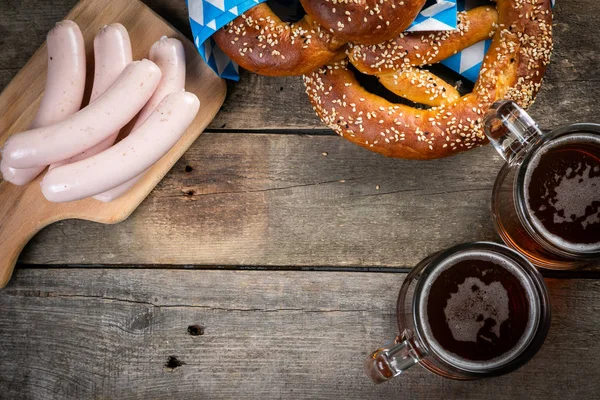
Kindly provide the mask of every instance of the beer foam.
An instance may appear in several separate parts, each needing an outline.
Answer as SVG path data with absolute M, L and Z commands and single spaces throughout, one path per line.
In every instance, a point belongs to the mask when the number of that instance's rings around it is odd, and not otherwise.
M 573 222 L 576 218 L 586 216 L 586 208 L 590 205 L 583 201 L 578 201 L 583 198 L 582 194 L 591 193 L 595 191 L 600 192 L 600 176 L 595 177 L 591 177 L 592 166 L 588 164 L 582 166 L 580 162 L 577 167 L 578 170 L 583 170 L 582 173 L 569 178 L 565 176 L 556 178 L 560 181 L 556 188 L 555 207 L 557 211 L 564 211 L 564 217 L 555 212 L 554 217 L 554 223 Z M 598 219 L 598 212 L 587 217 L 595 217 L 596 222 Z M 569 167 L 566 174 L 570 176 L 573 171 Z M 584 227 L 588 224 L 588 219 L 581 222 Z
M 586 216 L 587 209 L 596 201 L 600 201 L 600 176 L 591 176 L 600 172 L 600 166 L 587 163 L 578 163 L 578 165 L 567 168 L 564 174 L 555 174 L 552 184 L 555 193 L 551 194 L 546 183 L 544 199 L 548 206 L 553 209 L 553 223 L 557 224 L 568 223 L 574 223 L 578 218 L 587 217 L 579 222 L 585 229 L 588 225 L 600 223 L 600 209 Z M 525 174 L 524 185 L 525 203 L 533 225 L 545 239 L 557 247 L 570 251 L 600 251 L 600 240 L 592 243 L 576 243 L 568 240 L 549 231 L 531 208 L 531 200 L 529 194 L 529 187 L 531 183 L 533 174 L 545 154 L 558 147 L 570 144 L 592 144 L 600 146 L 600 139 L 594 134 L 573 134 L 558 138 L 544 145 L 530 161 Z M 543 206 L 537 211 L 545 211 L 547 206 Z
M 501 367 L 516 358 L 529 344 L 534 335 L 539 317 L 540 305 L 534 284 L 529 277 L 516 262 L 501 254 L 487 250 L 477 250 L 462 251 L 447 258 L 431 273 L 427 277 L 423 285 L 418 307 L 422 322 L 423 331 L 434 352 L 441 358 L 453 366 L 468 371 L 479 372 Z M 499 268 L 503 268 L 518 279 L 526 293 L 529 304 L 529 314 L 526 328 L 514 347 L 498 357 L 484 361 L 473 361 L 457 355 L 441 346 L 434 337 L 429 321 L 427 309 L 432 285 L 442 273 L 460 262 L 469 260 L 491 262 Z M 491 318 L 497 323 L 493 328 L 493 333 L 499 338 L 501 324 L 509 318 L 509 294 L 501 282 L 495 281 L 486 284 L 476 277 L 467 277 L 464 283 L 460 284 L 457 292 L 452 294 L 446 304 L 444 312 L 448 326 L 454 339 L 458 341 L 476 342 L 479 329 L 483 326 L 486 318 Z M 483 321 L 478 321 L 479 315 L 483 315 Z M 481 276 L 486 276 L 484 271 Z
M 500 338 L 500 325 L 509 318 L 509 299 L 507 291 L 500 282 L 492 282 L 489 286 L 476 277 L 469 277 L 463 283 L 459 285 L 457 293 L 453 293 L 448 301 L 444 311 L 448 325 L 455 340 L 477 342 L 478 331 L 485 325 L 485 321 L 491 319 L 496 323 L 492 328 L 494 334 Z

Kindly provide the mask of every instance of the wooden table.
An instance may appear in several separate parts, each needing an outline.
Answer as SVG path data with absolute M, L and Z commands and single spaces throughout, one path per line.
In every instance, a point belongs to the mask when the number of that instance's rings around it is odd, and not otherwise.
M 394 300 L 407 271 L 429 253 L 464 241 L 498 240 L 490 220 L 489 203 L 493 181 L 502 161 L 489 146 L 453 158 L 425 163 L 387 159 L 359 148 L 334 135 L 318 121 L 308 103 L 299 77 L 269 78 L 243 73 L 239 84 L 231 84 L 225 106 L 209 128 L 129 219 L 113 227 L 78 221 L 59 222 L 38 234 L 25 249 L 11 283 L 0 292 L 0 399 L 167 398 L 313 398 L 336 399 L 397 398 L 510 398 L 577 399 L 597 397 L 600 389 L 600 282 L 597 270 L 545 274 L 552 298 L 553 318 L 550 334 L 540 353 L 525 367 L 507 376 L 475 382 L 458 382 L 441 379 L 416 366 L 395 382 L 374 386 L 362 372 L 363 357 L 396 334 Z M 556 11 L 554 56 L 544 86 L 531 113 L 547 129 L 578 121 L 600 122 L 598 66 L 600 54 L 597 20 L 600 8 L 595 0 L 560 0 Z M 74 6 L 75 0 L 0 2 L 0 90 L 12 78 L 43 41 L 46 32 Z M 151 0 L 146 3 L 181 30 L 189 33 L 183 1 Z

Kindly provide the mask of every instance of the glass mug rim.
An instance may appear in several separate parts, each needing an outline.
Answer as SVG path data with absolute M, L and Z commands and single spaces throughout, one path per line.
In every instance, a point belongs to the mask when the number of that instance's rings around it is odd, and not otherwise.
M 525 208 L 526 201 L 525 190 L 526 177 L 531 163 L 535 156 L 542 151 L 545 145 L 562 137 L 577 133 L 584 134 L 590 134 L 600 136 L 600 124 L 588 123 L 575 123 L 558 128 L 544 135 L 539 143 L 525 155 L 521 163 L 517 166 L 518 170 L 515 183 L 513 188 L 517 201 L 515 202 L 517 213 L 523 224 L 528 231 L 541 245 L 550 249 L 562 256 L 587 259 L 600 257 L 600 249 L 582 249 L 574 251 L 564 247 L 557 243 L 548 246 L 548 242 L 531 221 L 530 214 Z
M 366 360 L 365 371 L 374 381 L 379 383 L 400 375 L 407 368 L 417 363 L 421 364 L 424 368 L 443 377 L 462 380 L 469 380 L 502 375 L 517 369 L 529 361 L 540 349 L 548 333 L 551 315 L 549 297 L 545 283 L 539 272 L 527 258 L 507 246 L 495 242 L 480 241 L 460 244 L 430 255 L 418 263 L 405 278 L 399 291 L 396 306 L 396 321 L 399 334 L 392 345 L 377 350 Z M 534 326 L 525 328 L 523 335 L 528 335 L 523 343 L 518 343 L 511 348 L 518 346 L 518 351 L 505 360 L 501 359 L 497 365 L 472 369 L 461 367 L 455 364 L 432 346 L 433 334 L 429 333 L 431 339 L 427 338 L 422 319 L 426 316 L 421 314 L 421 296 L 425 295 L 423 288 L 431 273 L 442 268 L 442 272 L 456 264 L 452 257 L 458 258 L 462 252 L 467 256 L 471 253 L 496 256 L 511 264 L 509 273 L 514 276 L 528 293 L 530 305 L 535 303 Z M 518 269 L 521 273 L 515 274 L 514 269 Z M 439 275 L 430 279 L 435 281 Z

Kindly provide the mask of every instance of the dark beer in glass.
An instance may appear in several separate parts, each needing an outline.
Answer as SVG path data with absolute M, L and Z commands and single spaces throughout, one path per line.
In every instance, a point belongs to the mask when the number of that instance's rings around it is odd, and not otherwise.
M 437 374 L 447 378 L 467 380 L 505 374 L 523 365 L 537 353 L 545 338 L 549 327 L 550 315 L 547 290 L 543 280 L 533 265 L 524 257 L 513 250 L 495 243 L 478 242 L 457 246 L 429 257 L 416 266 L 407 277 L 400 290 L 397 306 L 398 327 L 401 333 L 391 344 L 375 351 L 365 362 L 366 373 L 376 382 L 382 382 L 397 376 L 416 363 Z

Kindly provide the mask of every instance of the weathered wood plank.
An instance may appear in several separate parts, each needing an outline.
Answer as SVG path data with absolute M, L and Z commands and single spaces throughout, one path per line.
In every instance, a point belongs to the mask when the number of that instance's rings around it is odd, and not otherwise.
M 554 31 L 555 50 L 544 86 L 531 112 L 544 128 L 553 129 L 567 122 L 598 121 L 599 105 L 590 94 L 600 92 L 600 81 L 597 76 L 597 66 L 600 61 L 600 44 L 597 39 L 596 18 L 598 7 L 597 0 L 571 0 L 556 2 Z M 271 129 L 323 129 L 324 127 L 314 114 L 304 93 L 304 87 L 299 77 L 272 78 L 258 76 L 243 72 L 240 83 L 230 85 L 228 97 L 221 112 L 211 124 L 210 129 L 260 130 Z M 24 1 L 18 2 L 0 2 L 0 52 L 4 55 L 0 60 L 0 70 L 22 67 L 44 39 L 46 33 L 55 22 L 64 16 L 76 0 L 55 0 L 51 2 Z M 183 1 L 176 2 L 165 0 L 146 0 L 145 2 L 179 29 L 189 35 L 187 15 Z M 16 71 L 0 74 L 0 88 L 4 87 Z
M 502 162 L 492 148 L 483 148 L 452 158 L 427 162 L 388 159 L 353 145 L 335 136 L 320 136 L 204 133 L 129 219 L 117 225 L 107 226 L 81 221 L 63 221 L 48 227 L 35 237 L 20 258 L 21 262 L 32 264 L 158 264 L 312 266 L 378 266 L 411 267 L 428 254 L 456 243 L 475 240 L 496 239 L 488 209 L 493 182 Z
M 587 280 L 548 280 L 553 304 L 553 321 L 549 336 L 540 353 L 526 366 L 508 376 L 476 382 L 446 381 L 416 366 L 394 382 L 374 386 L 362 373 L 362 360 L 369 352 L 395 335 L 395 297 L 405 274 L 153 270 L 53 269 L 18 269 L 9 286 L 0 293 L 0 393 L 3 398 L 52 399 L 110 398 L 126 399 L 149 398 L 308 398 L 315 399 L 422 398 L 499 399 L 516 398 L 539 399 L 579 399 L 596 397 L 600 386 L 597 375 L 600 364 L 599 320 L 600 309 L 599 282 Z M 189 325 L 201 325 L 205 328 L 203 336 L 190 336 L 187 331 Z M 165 369 L 169 356 L 186 363 L 173 370 Z

